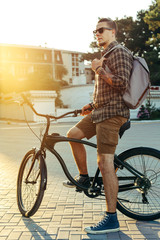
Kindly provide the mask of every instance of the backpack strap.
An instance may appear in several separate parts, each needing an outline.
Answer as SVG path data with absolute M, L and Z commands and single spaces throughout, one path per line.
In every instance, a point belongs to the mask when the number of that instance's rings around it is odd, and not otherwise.
M 117 45 L 112 48 L 107 52 L 105 53 L 103 57 L 105 57 L 110 53 L 116 49 L 121 48 L 123 47 L 119 44 Z M 107 72 L 111 73 L 111 71 L 107 65 L 105 67 L 107 71 Z
M 116 49 L 120 48 L 124 48 L 120 45 L 122 44 L 119 44 L 115 46 L 105 53 L 104 56 L 105 57 L 110 53 Z
M 124 47 L 120 44 L 118 44 L 112 48 L 107 52 L 104 54 L 104 58 L 105 57 L 110 53 L 116 49 L 121 48 L 128 52 L 128 53 L 132 55 L 133 59 L 134 57 L 131 51 L 128 49 Z

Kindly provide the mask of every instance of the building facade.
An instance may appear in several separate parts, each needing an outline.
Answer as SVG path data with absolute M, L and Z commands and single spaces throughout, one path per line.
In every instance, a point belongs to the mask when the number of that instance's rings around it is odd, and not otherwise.
M 39 47 L 26 46 L 16 45 L 4 44 L 0 44 L 0 67 L 1 79 L 6 72 L 12 75 L 20 80 L 25 80 L 26 76 L 31 73 L 38 71 L 39 71 L 44 68 L 50 66 L 50 72 L 53 76 L 52 65 L 52 49 L 43 48 Z
M 93 84 L 95 80 L 95 74 L 90 65 L 86 65 L 85 68 L 86 83 L 89 84 Z
M 57 71 L 58 67 L 63 66 L 67 70 L 67 74 L 63 76 L 63 80 L 67 82 L 70 85 L 77 85 L 89 83 L 92 81 L 88 79 L 88 73 L 86 81 L 86 72 L 84 62 L 80 61 L 80 59 L 83 53 L 73 51 L 59 50 L 51 48 L 39 47 L 18 45 L 4 44 L 0 44 L 0 79 L 6 78 L 6 76 L 10 77 L 12 76 L 20 81 L 26 80 L 29 74 L 32 74 L 36 72 L 46 72 L 51 76 L 52 76 L 54 80 L 59 80 L 57 75 Z
M 86 84 L 85 65 L 83 64 L 85 63 L 80 60 L 83 53 L 73 51 L 61 50 L 53 49 L 53 57 L 54 55 L 53 62 L 54 63 L 53 65 L 55 69 L 57 65 L 61 65 L 65 67 L 67 69 L 67 73 L 63 78 L 63 80 L 67 82 L 69 85 L 73 85 Z M 54 77 L 56 80 L 56 72 L 54 68 Z

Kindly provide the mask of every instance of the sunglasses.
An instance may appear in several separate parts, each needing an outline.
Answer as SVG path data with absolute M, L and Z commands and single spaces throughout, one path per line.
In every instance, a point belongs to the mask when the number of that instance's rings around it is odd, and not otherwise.
M 93 31 L 94 34 L 97 34 L 98 31 L 101 35 L 104 31 L 105 30 L 112 30 L 112 28 L 102 27 Z

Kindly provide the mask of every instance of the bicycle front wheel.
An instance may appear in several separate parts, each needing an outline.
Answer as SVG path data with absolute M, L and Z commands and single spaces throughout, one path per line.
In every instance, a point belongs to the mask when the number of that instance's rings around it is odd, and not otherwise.
M 142 180 L 136 177 L 126 169 L 123 167 L 122 169 L 118 168 L 117 173 L 119 180 L 119 186 L 123 185 L 131 185 L 135 187 L 135 189 L 127 190 L 128 191 L 119 192 L 118 195 L 117 207 L 119 211 L 131 218 L 138 220 L 148 221 L 153 220 L 160 218 L 160 151 L 150 148 L 140 147 L 138 148 L 134 148 L 126 151 L 119 155 L 118 158 L 127 163 L 140 172 L 144 175 L 144 179 Z
M 20 211 L 23 216 L 28 217 L 32 216 L 38 209 L 41 203 L 44 193 L 45 188 L 44 187 L 44 183 L 46 183 L 46 179 L 45 174 L 42 167 L 41 166 L 43 163 L 43 159 L 41 155 L 42 154 L 37 155 L 35 149 L 28 151 L 27 153 L 24 157 L 21 164 L 18 175 L 17 184 L 17 199 L 18 207 Z

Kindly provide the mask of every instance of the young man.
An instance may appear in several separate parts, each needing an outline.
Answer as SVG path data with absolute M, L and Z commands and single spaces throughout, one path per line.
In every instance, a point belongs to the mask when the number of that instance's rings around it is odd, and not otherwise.
M 108 51 L 118 44 L 116 40 L 117 27 L 115 22 L 110 19 L 103 18 L 98 21 L 95 32 L 98 44 L 98 45 L 104 48 L 101 60 L 95 59 L 92 62 L 92 69 L 96 72 L 95 87 L 93 97 L 93 103 L 86 104 L 82 109 L 82 115 L 88 115 L 79 122 L 79 123 L 69 130 L 68 137 L 80 139 L 85 138 L 89 139 L 95 135 L 97 138 L 97 162 L 102 175 L 105 192 L 106 202 L 106 212 L 104 218 L 99 223 L 92 227 L 85 228 L 85 232 L 93 234 L 101 234 L 109 232 L 114 232 L 119 230 L 119 223 L 117 217 L 116 208 L 118 188 L 118 182 L 114 167 L 114 155 L 116 147 L 118 143 L 118 136 L 120 127 L 126 122 L 129 117 L 129 110 L 123 100 L 122 96 L 127 87 L 129 80 L 133 62 L 132 56 L 128 50 L 128 52 L 122 47 L 118 48 L 118 47 L 105 57 L 104 56 Z M 76 180 L 81 184 L 85 184 L 86 188 L 90 186 L 86 161 L 86 152 L 84 146 L 80 143 L 70 143 L 77 166 L 80 174 Z M 62 184 L 69 187 L 74 187 L 71 182 L 67 181 Z M 92 107 L 92 111 L 86 110 Z

